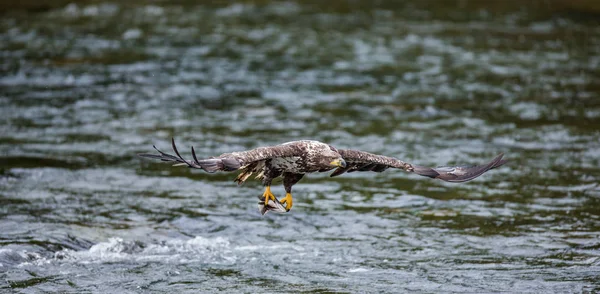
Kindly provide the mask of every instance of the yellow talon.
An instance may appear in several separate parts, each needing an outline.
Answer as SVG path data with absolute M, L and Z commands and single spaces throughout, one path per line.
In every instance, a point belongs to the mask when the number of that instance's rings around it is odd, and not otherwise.
M 275 196 L 272 193 L 270 189 L 270 186 L 266 186 L 265 192 L 263 193 L 264 201 L 264 206 L 268 206 L 268 201 L 271 200 L 275 200 Z
M 293 202 L 292 196 L 291 193 L 286 193 L 286 196 L 282 199 L 280 201 L 281 204 L 285 204 L 286 211 L 288 211 L 292 208 Z

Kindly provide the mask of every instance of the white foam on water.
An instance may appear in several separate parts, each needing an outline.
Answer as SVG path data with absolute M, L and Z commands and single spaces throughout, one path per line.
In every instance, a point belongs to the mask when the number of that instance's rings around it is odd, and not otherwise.
M 297 252 L 303 252 L 305 251 L 304 247 L 293 245 L 286 243 L 274 243 L 276 244 L 264 245 L 248 245 L 238 246 L 233 250 L 240 251 L 274 251 L 286 249 L 291 249 Z
M 103 263 L 137 261 L 149 261 L 171 263 L 190 263 L 195 262 L 215 264 L 233 264 L 237 259 L 232 250 L 229 241 L 223 237 L 211 238 L 206 238 L 198 236 L 192 239 L 186 240 L 177 239 L 169 240 L 156 243 L 147 244 L 137 241 L 127 241 L 117 237 L 111 238 L 107 241 L 96 244 L 87 250 L 81 251 L 75 251 L 68 249 L 56 252 L 54 258 L 57 260 L 63 260 L 86 264 L 89 263 Z
M 39 265 L 46 264 L 50 262 L 49 260 L 45 258 L 39 253 L 26 250 L 16 250 L 8 248 L 0 248 L 0 268 L 6 267 L 10 267 L 12 265 L 22 266 L 25 265 Z
M 360 267 L 356 268 L 353 268 L 348 270 L 348 273 L 358 273 L 371 271 L 373 269 L 368 269 Z
M 308 253 L 304 247 L 287 243 L 274 243 L 266 245 L 243 244 L 239 245 L 232 245 L 228 239 L 221 237 L 209 238 L 198 236 L 191 239 L 171 239 L 159 241 L 147 242 L 128 240 L 118 237 L 111 237 L 107 241 L 98 243 L 85 250 L 64 249 L 56 252 L 52 255 L 25 250 L 14 250 L 10 248 L 0 248 L 0 269 L 13 266 L 20 267 L 33 266 L 37 267 L 52 264 L 88 264 L 121 263 L 152 262 L 171 264 L 184 264 L 195 263 L 219 265 L 231 265 L 243 259 L 250 254 L 256 253 L 261 254 L 267 252 L 270 257 L 292 251 L 301 256 Z
M 244 4 L 233 4 L 231 5 L 223 8 L 217 9 L 215 13 L 217 16 L 224 17 L 238 16 L 247 13 L 253 9 L 254 9 L 254 5 Z

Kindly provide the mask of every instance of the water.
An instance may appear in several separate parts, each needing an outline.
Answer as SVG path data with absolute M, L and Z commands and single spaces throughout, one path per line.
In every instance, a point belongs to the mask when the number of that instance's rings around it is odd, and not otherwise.
M 600 56 L 600 22 L 592 15 L 541 5 L 519 6 L 427 5 L 418 1 L 374 6 L 369 0 L 335 5 L 264 1 L 257 5 L 244 2 L 212 6 L 181 1 L 176 4 L 133 2 L 127 4 L 95 1 L 29 11 L 9 9 L 0 20 L 1 55 L 0 218 L 0 292 L 144 293 L 153 292 L 415 292 L 600 292 Z M 256 180 L 239 187 L 233 183 L 234 174 L 209 174 L 138 159 L 135 153 L 152 151 L 151 145 L 167 150 L 173 135 L 187 157 L 192 144 L 199 155 L 207 156 L 300 139 L 316 139 L 343 148 L 354 148 L 396 157 L 419 165 L 476 164 L 504 152 L 511 163 L 466 184 L 449 184 L 398 171 L 356 173 L 333 179 L 326 174 L 311 174 L 295 186 L 294 209 L 289 213 L 260 216 L 256 206 L 263 189 Z M 279 184 L 272 190 L 280 198 L 284 194 Z

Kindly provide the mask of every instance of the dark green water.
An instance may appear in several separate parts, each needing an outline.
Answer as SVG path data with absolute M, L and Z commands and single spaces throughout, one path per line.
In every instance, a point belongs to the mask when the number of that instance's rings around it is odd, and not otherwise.
M 202 5 L 186 3 L 100 2 L 73 4 L 45 10 L 4 12 L 0 21 L 0 292 L 46 293 L 259 292 L 529 292 L 600 292 L 600 20 L 587 14 L 545 10 L 543 5 L 501 9 L 425 4 L 421 1 L 375 6 L 368 0 L 336 5 L 265 1 L 255 4 Z M 256 202 L 263 189 L 256 180 L 236 187 L 233 174 L 211 175 L 138 159 L 135 153 L 151 151 L 152 144 L 166 150 L 173 135 L 187 155 L 190 145 L 203 157 L 299 139 L 316 139 L 343 148 L 354 148 L 396 157 L 419 165 L 476 164 L 504 151 L 510 163 L 466 184 L 449 184 L 398 171 L 352 174 L 330 180 L 327 174 L 310 175 L 296 186 L 294 207 L 290 214 L 259 216 Z M 283 197 L 283 188 L 277 185 L 273 193 Z

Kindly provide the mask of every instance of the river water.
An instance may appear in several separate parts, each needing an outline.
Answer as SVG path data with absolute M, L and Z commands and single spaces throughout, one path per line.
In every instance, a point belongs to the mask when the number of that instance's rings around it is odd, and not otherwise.
M 331 4 L 259 1 L 205 5 L 184 1 L 165 3 L 93 1 L 42 9 L 5 11 L 0 22 L 1 55 L 0 102 L 0 292 L 44 293 L 261 292 L 529 292 L 600 292 L 600 22 L 590 14 L 552 9 L 542 5 L 478 7 L 416 1 L 394 4 L 365 1 Z M 503 152 L 510 163 L 465 184 L 450 184 L 395 170 L 379 173 L 355 173 L 330 179 L 327 174 L 311 174 L 295 186 L 294 207 L 290 213 L 260 215 L 256 206 L 263 187 L 255 180 L 238 187 L 232 174 L 209 174 L 139 159 L 135 153 L 152 151 L 152 144 L 168 152 L 173 136 L 186 157 L 192 145 L 201 158 L 299 139 L 317 139 L 341 148 L 352 148 L 393 156 L 418 165 L 477 164 Z M 272 189 L 279 198 L 284 194 L 279 184 Z

